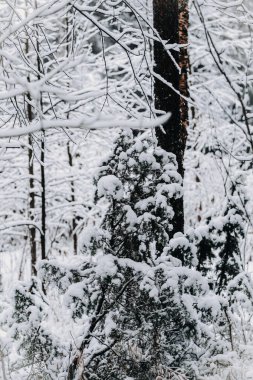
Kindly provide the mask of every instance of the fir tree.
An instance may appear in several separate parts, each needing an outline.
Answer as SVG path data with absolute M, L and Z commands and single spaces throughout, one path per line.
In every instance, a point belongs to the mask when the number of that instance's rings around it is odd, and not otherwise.
M 41 288 L 45 288 L 49 299 L 53 287 L 59 294 L 63 294 L 63 304 L 70 314 L 71 335 L 75 337 L 74 345 L 69 343 L 70 360 L 68 365 L 62 358 L 62 372 L 68 373 L 67 378 L 72 380 L 76 378 L 122 380 L 129 378 L 139 380 L 147 380 L 159 377 L 168 377 L 175 367 L 187 373 L 187 378 L 194 380 L 197 368 L 194 364 L 206 352 L 216 352 L 218 348 L 213 345 L 208 325 L 211 316 L 218 313 L 218 308 L 212 312 L 213 305 L 208 302 L 209 292 L 207 281 L 193 267 L 196 263 L 195 248 L 188 238 L 181 233 L 171 236 L 172 227 L 171 222 L 174 212 L 170 201 L 182 195 L 181 178 L 177 171 L 175 156 L 155 146 L 153 139 L 147 134 L 136 137 L 130 132 L 123 132 L 116 141 L 113 153 L 103 164 L 96 177 L 96 201 L 105 202 L 106 210 L 103 220 L 99 228 L 88 228 L 86 232 L 82 256 L 76 257 L 76 265 L 70 265 L 55 261 L 43 261 L 40 270 Z M 20 314 L 25 314 L 29 324 L 29 309 L 26 305 L 26 300 L 34 296 L 23 292 L 22 308 L 16 304 Z M 51 361 L 46 359 L 46 367 L 51 369 L 50 376 L 54 378 Z M 20 323 L 15 310 L 16 327 Z M 66 350 L 66 341 L 59 352 Z M 185 267 L 179 258 L 184 256 Z
M 241 254 L 240 249 L 240 238 L 244 238 L 242 211 L 236 207 L 232 200 L 229 200 L 226 208 L 224 213 L 223 222 L 223 227 L 221 232 L 221 238 L 217 240 L 216 246 L 218 247 L 219 251 L 219 260 L 216 266 L 217 280 L 217 292 L 220 293 L 228 285 L 229 281 L 234 278 L 243 271 Z
M 226 289 L 230 281 L 234 279 L 238 275 L 244 271 L 241 253 L 241 244 L 245 236 L 245 213 L 247 201 L 246 197 L 242 198 L 237 195 L 243 195 L 242 190 L 232 184 L 230 191 L 231 195 L 227 195 L 227 200 L 218 216 L 208 217 L 205 225 L 197 227 L 194 232 L 196 241 L 198 264 L 197 269 L 209 277 L 217 292 L 219 294 Z

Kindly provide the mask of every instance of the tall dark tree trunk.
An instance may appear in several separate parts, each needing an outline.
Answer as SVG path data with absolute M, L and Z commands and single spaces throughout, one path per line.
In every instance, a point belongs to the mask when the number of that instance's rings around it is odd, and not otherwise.
M 171 113 L 171 117 L 162 129 L 157 129 L 156 133 L 159 145 L 167 151 L 175 154 L 177 160 L 179 173 L 183 177 L 184 173 L 183 165 L 187 134 L 188 116 L 188 106 L 186 100 L 179 95 L 180 92 L 184 97 L 188 96 L 187 74 L 188 68 L 188 60 L 187 47 L 181 48 L 180 52 L 174 50 L 170 50 L 171 57 L 161 42 L 155 40 L 154 45 L 154 57 L 155 65 L 154 70 L 156 74 L 172 85 L 172 88 L 158 78 L 155 78 L 154 90 L 155 98 L 155 105 L 156 109 Z M 187 44 L 188 38 L 188 15 L 187 0 L 153 0 L 153 4 L 154 26 L 163 41 L 168 44 Z M 172 234 L 184 231 L 184 215 L 183 198 L 174 201 L 173 205 L 175 213 L 173 221 L 173 229 Z

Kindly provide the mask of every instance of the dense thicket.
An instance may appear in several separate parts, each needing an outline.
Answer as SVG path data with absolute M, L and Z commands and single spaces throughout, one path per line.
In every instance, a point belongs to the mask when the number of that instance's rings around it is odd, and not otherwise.
M 41 379 L 190 380 L 250 379 L 252 348 L 252 283 L 250 274 L 252 250 L 252 102 L 252 6 L 250 1 L 239 2 L 206 0 L 190 2 L 190 25 L 188 30 L 188 1 L 106 0 L 101 2 L 60 0 L 16 1 L 0 1 L 0 185 L 1 315 L 0 348 L 1 364 L 0 379 Z

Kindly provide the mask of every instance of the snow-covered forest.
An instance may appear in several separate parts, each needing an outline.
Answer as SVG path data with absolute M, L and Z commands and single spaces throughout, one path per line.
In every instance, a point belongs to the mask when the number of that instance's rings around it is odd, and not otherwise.
M 253 380 L 253 51 L 253 0 L 0 0 L 0 380 Z

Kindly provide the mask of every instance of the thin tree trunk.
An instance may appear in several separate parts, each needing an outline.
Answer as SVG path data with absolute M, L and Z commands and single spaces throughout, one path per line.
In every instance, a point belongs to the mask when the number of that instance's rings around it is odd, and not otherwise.
M 29 182 L 29 217 L 32 221 L 34 220 L 35 202 L 34 176 L 34 171 L 33 152 L 32 148 L 28 148 L 28 160 Z M 35 227 L 31 226 L 30 228 L 30 232 L 29 236 L 30 240 L 31 262 L 31 273 L 36 276 L 37 272 L 36 267 L 37 259 L 36 236 L 36 231 Z M 27 107 L 28 115 L 28 119 L 31 123 L 32 119 L 32 111 L 31 106 L 29 103 Z M 32 147 L 32 137 L 30 134 L 28 137 L 28 141 L 29 147 Z M 28 98 L 30 101 L 30 95 L 29 93 Z
M 34 177 L 34 170 L 33 151 L 32 147 L 33 143 L 31 133 L 28 136 L 28 142 L 29 146 L 28 153 L 28 161 L 29 183 L 29 209 L 28 211 L 29 219 L 34 220 L 35 200 Z M 37 260 L 36 234 L 36 230 L 34 226 L 30 226 L 29 229 L 30 252 L 31 254 L 31 274 L 35 277 L 37 274 L 36 266 Z M 27 104 L 27 117 L 30 124 L 33 119 L 33 115 L 31 103 L 31 97 L 29 92 L 27 96 L 29 102 Z M 26 54 L 30 53 L 29 52 L 29 44 L 27 36 L 26 45 Z M 30 81 L 30 79 L 28 76 L 27 80 Z
M 156 109 L 171 113 L 171 117 L 162 129 L 157 129 L 156 133 L 159 145 L 168 152 L 174 153 L 177 160 L 179 173 L 183 178 L 184 174 L 183 165 L 187 134 L 188 116 L 188 106 L 186 101 L 181 98 L 178 92 L 182 92 L 184 96 L 188 95 L 187 75 L 188 65 L 188 59 L 187 48 L 182 48 L 180 52 L 171 50 L 172 59 L 169 55 L 160 41 L 154 41 L 154 59 L 155 63 L 154 72 L 173 85 L 173 89 L 155 77 L 154 89 L 155 101 Z M 187 44 L 188 15 L 187 0 L 153 0 L 153 8 L 154 26 L 163 41 L 170 45 L 182 43 Z M 184 231 L 184 216 L 183 197 L 173 201 L 173 207 L 175 214 L 173 221 L 173 229 L 172 234 Z
M 77 235 L 75 231 L 75 230 L 77 226 L 75 214 L 72 218 L 72 223 L 71 234 L 73 237 L 73 249 L 74 255 L 77 255 L 78 243 Z M 73 158 L 70 147 L 70 141 L 68 141 L 67 146 L 67 151 L 69 160 L 69 164 L 72 169 L 73 166 Z M 71 202 L 74 203 L 76 199 L 75 198 L 75 185 L 73 180 L 72 179 L 70 183 L 71 191 Z
M 29 181 L 29 219 L 34 220 L 35 201 L 34 182 L 34 172 L 33 153 L 32 149 L 29 148 L 28 153 L 28 159 Z M 30 242 L 31 262 L 31 271 L 32 275 L 36 275 L 37 273 L 36 267 L 37 259 L 36 237 L 36 231 L 35 227 L 31 226 L 30 227 L 30 231 L 29 238 Z M 32 138 L 29 134 L 28 139 L 29 146 L 32 146 Z M 30 104 L 27 109 L 31 108 Z
M 44 130 L 41 134 L 41 143 L 40 150 L 41 148 L 40 160 L 41 194 L 41 232 L 40 236 L 41 248 L 41 258 L 42 260 L 46 259 L 46 191 L 45 168 L 45 143 L 46 135 Z M 36 46 L 37 52 L 37 64 L 38 72 L 37 79 L 40 80 L 41 78 L 42 69 L 43 69 L 41 60 L 40 55 L 40 49 L 39 38 L 37 38 Z M 43 112 L 43 99 L 41 94 L 40 103 L 41 112 Z M 37 1 L 35 1 L 35 9 L 38 9 Z
M 45 173 L 45 132 L 42 132 L 41 149 L 41 155 L 40 159 L 41 163 L 40 162 L 41 176 L 41 189 L 42 187 L 41 194 L 41 225 L 42 229 L 41 238 L 41 256 L 42 260 L 47 258 L 46 257 L 46 194 Z
M 77 226 L 76 217 L 75 213 L 72 218 L 71 234 L 73 238 L 73 251 L 74 255 L 77 255 L 78 245 L 78 240 L 77 235 L 75 231 Z M 66 36 L 67 34 L 66 43 L 66 52 L 68 58 L 70 54 L 70 44 L 71 40 L 70 31 L 69 18 L 71 14 L 71 11 L 66 14 L 66 32 L 67 30 Z M 68 141 L 67 146 L 67 151 L 69 163 L 69 167 L 73 168 L 73 156 L 71 152 L 70 145 L 70 141 Z M 75 194 L 75 184 L 74 180 L 71 180 L 70 184 L 71 196 L 70 198 L 72 203 L 74 203 L 76 199 Z M 68 120 L 70 116 L 70 112 L 68 112 L 67 116 Z

